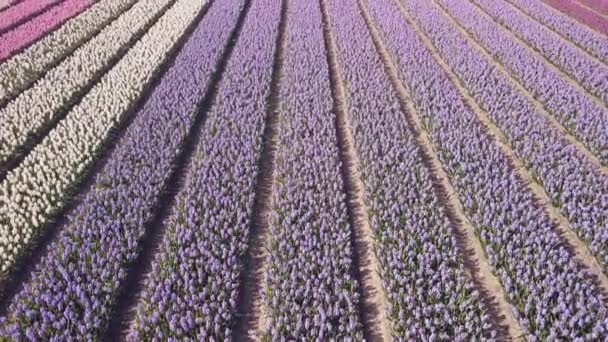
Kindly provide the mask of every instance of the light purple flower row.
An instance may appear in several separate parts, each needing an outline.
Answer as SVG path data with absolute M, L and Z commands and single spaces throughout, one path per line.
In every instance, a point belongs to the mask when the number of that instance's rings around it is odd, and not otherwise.
M 280 89 L 281 107 L 273 191 L 269 250 L 264 297 L 268 306 L 268 333 L 273 340 L 292 339 L 320 340 L 349 338 L 358 340 L 362 338 L 358 309 L 358 283 L 353 277 L 353 247 L 351 243 L 352 233 L 348 218 L 338 145 L 327 61 L 319 1 L 289 1 L 286 26 L 286 48 Z
M 487 17 L 480 15 L 471 3 L 451 0 L 439 0 L 438 3 L 468 31 L 473 34 L 476 40 L 490 52 L 534 97 L 540 101 L 557 120 L 571 133 L 584 143 L 604 164 L 608 164 L 608 112 L 605 107 L 595 103 L 589 95 L 576 89 L 569 81 L 547 66 L 543 60 L 509 33 L 501 29 Z
M 518 0 L 505 0 L 546 26 L 567 38 L 591 54 L 597 57 L 608 64 L 608 37 L 593 31 L 575 20 L 565 15 L 561 15 L 556 11 L 551 9 L 540 1 Z
M 460 96 L 458 90 L 435 61 L 410 24 L 405 20 L 394 2 L 385 0 L 370 2 L 370 8 L 385 39 L 388 48 L 399 69 L 401 78 L 411 91 L 416 108 L 457 193 L 487 252 L 490 263 L 503 285 L 514 312 L 524 330 L 528 331 L 531 340 L 581 337 L 596 338 L 608 336 L 608 312 L 601 299 L 601 293 L 586 272 L 575 260 L 554 229 L 554 225 L 542 208 L 536 205 L 532 195 L 523 180 L 511 166 L 507 157 L 485 132 L 485 128 L 467 107 Z
M 139 254 L 140 241 L 146 233 L 146 226 L 153 216 L 182 147 L 196 116 L 198 104 L 208 90 L 208 83 L 241 8 L 241 1 L 216 1 L 177 56 L 173 66 L 168 70 L 143 107 L 136 113 L 136 117 L 121 139 L 81 204 L 71 212 L 56 241 L 50 245 L 49 251 L 35 268 L 29 280 L 15 297 L 0 325 L 0 336 L 15 339 L 40 340 L 50 339 L 61 340 L 90 340 L 98 338 L 108 323 L 114 305 L 132 263 Z
M 356 148 L 360 159 L 362 176 L 366 189 L 370 221 L 376 240 L 376 250 L 382 269 L 382 276 L 390 304 L 389 312 L 393 328 L 393 337 L 400 339 L 444 339 L 469 340 L 492 336 L 492 326 L 471 280 L 465 274 L 454 236 L 454 231 L 433 188 L 430 174 L 423 163 L 420 149 L 416 145 L 416 139 L 399 107 L 398 100 L 381 63 L 356 1 L 334 0 L 331 4 L 333 27 L 336 37 L 348 101 L 348 112 Z
M 608 178 L 579 151 L 564 138 L 561 132 L 551 126 L 547 119 L 538 111 L 530 101 L 513 86 L 507 76 L 492 66 L 491 61 L 483 57 L 479 52 L 463 35 L 458 32 L 433 4 L 420 4 L 411 1 L 408 6 L 420 25 L 441 53 L 442 57 L 458 76 L 473 97 L 505 133 L 511 146 L 537 180 L 546 190 L 554 205 L 560 209 L 570 221 L 582 239 L 586 241 L 604 266 L 608 265 Z
M 138 305 L 135 323 L 129 336 L 131 340 L 231 340 L 235 321 L 238 292 L 243 270 L 243 257 L 247 251 L 262 147 L 279 25 L 281 18 L 281 0 L 253 0 L 220 84 L 216 100 L 210 111 L 183 188 L 166 224 L 166 232 Z
M 578 81 L 583 87 L 606 103 L 608 103 L 608 67 L 604 64 L 594 60 L 586 53 L 578 49 L 571 43 L 565 40 L 515 9 L 502 0 L 479 0 L 474 1 L 495 19 L 512 32 L 532 46 L 543 55 Z

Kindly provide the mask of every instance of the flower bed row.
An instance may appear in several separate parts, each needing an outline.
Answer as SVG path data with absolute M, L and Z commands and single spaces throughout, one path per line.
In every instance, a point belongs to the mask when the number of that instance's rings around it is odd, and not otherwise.
M 385 39 L 390 52 L 399 67 L 400 77 L 409 88 L 422 122 L 457 193 L 486 250 L 492 268 L 501 281 L 522 328 L 527 331 L 531 340 L 581 337 L 598 338 L 608 333 L 608 312 L 601 299 L 601 293 L 592 280 L 562 243 L 550 219 L 541 207 L 537 205 L 523 180 L 513 168 L 504 153 L 490 138 L 474 113 L 468 109 L 454 86 L 421 41 L 409 22 L 404 19 L 395 3 L 389 0 L 370 2 L 370 8 Z
M 129 336 L 129 340 L 231 340 L 237 315 L 237 299 L 243 271 L 243 257 L 247 251 L 254 210 L 254 202 L 263 144 L 263 137 L 268 110 L 268 103 L 282 8 L 281 0 L 253 0 L 219 85 L 218 92 L 209 111 L 182 188 L 169 217 L 165 222 L 165 235 L 154 260 L 137 307 L 136 317 Z
M 51 31 L 72 17 L 78 14 L 93 4 L 95 0 L 76 0 L 72 1 L 66 1 L 54 7 L 32 20 L 5 34 L 0 37 L 0 64 L 4 61 L 45 34 Z
M 608 35 L 608 18 L 602 16 L 582 6 L 575 1 L 565 0 L 542 0 L 551 6 L 585 24 L 601 33 Z
M 167 71 L 119 142 L 117 148 L 101 171 L 82 203 L 69 215 L 68 222 L 55 242 L 49 248 L 50 252 L 37 266 L 30 280 L 15 297 L 2 324 L 2 333 L 13 338 L 34 337 L 39 339 L 52 336 L 61 339 L 72 337 L 86 340 L 98 336 L 108 321 L 117 297 L 121 290 L 132 263 L 140 253 L 141 241 L 167 187 L 186 139 L 192 132 L 193 124 L 200 112 L 198 106 L 209 91 L 210 81 L 242 8 L 242 0 L 214 2 L 176 57 L 173 65 Z M 57 316 L 58 307 L 67 314 Z M 183 4 L 200 8 L 200 4 L 187 3 Z
M 21 153 L 29 142 L 49 125 L 55 122 L 66 106 L 77 100 L 81 92 L 94 81 L 96 76 L 111 66 L 133 45 L 134 41 L 140 37 L 175 0 L 154 0 L 139 2 L 105 29 L 101 33 L 77 50 L 58 66 L 49 71 L 30 88 L 23 92 L 0 111 L 0 167 L 5 166 L 16 154 Z
M 550 61 L 566 72 L 579 82 L 583 87 L 606 103 L 608 103 L 608 66 L 591 58 L 584 52 L 578 49 L 571 43 L 563 39 L 533 20 L 519 12 L 502 0 L 477 0 L 476 3 L 493 18 L 502 24 L 505 28 L 525 41 Z
M 67 22 L 55 31 L 12 58 L 0 64 L 0 104 L 11 99 L 30 86 L 50 69 L 90 39 L 109 23 L 113 21 L 137 0 L 102 0 L 92 6 L 85 12 Z
M 19 25 L 40 13 L 64 0 L 24 0 L 19 3 L 13 5 L 0 13 L 0 32 L 3 33 Z
M 593 31 L 571 18 L 565 15 L 556 15 L 556 12 L 549 9 L 546 5 L 539 1 L 517 0 L 505 0 L 517 8 L 551 29 L 567 38 L 591 54 L 605 62 L 603 63 L 608 63 L 608 37 Z
M 466 276 L 454 236 L 454 229 L 448 220 L 445 211 L 433 189 L 430 172 L 424 166 L 420 149 L 416 145 L 416 139 L 399 108 L 398 100 L 381 63 L 356 2 L 347 0 L 333 0 L 331 4 L 331 11 L 348 101 L 347 107 L 355 144 L 361 163 L 362 178 L 365 184 L 371 226 L 376 238 L 375 249 L 382 267 L 382 275 L 390 304 L 393 337 L 397 339 L 454 339 L 469 340 L 492 336 L 492 326 L 471 280 Z
M 349 224 L 336 131 L 336 122 L 329 80 L 329 69 L 325 49 L 320 6 L 317 1 L 289 1 L 286 28 L 286 48 L 280 90 L 280 114 L 270 224 L 269 253 L 266 267 L 264 297 L 268 307 L 267 335 L 274 340 L 299 338 L 306 339 L 362 339 L 362 329 L 357 308 L 359 300 L 358 283 L 352 276 L 354 267 L 351 225 Z
M 479 14 L 472 4 L 449 0 L 439 0 L 438 3 L 466 29 L 480 45 L 484 46 L 519 82 L 526 89 L 548 109 L 546 110 L 558 120 L 565 129 L 582 141 L 603 164 L 608 164 L 608 110 L 603 106 L 596 104 L 589 95 L 576 89 L 572 84 L 546 65 L 544 61 L 531 50 L 527 48 L 509 33 L 500 29 L 489 19 Z
M 80 180 L 89 166 L 98 155 L 112 130 L 122 121 L 135 102 L 139 99 L 159 68 L 164 63 L 168 53 L 174 46 L 198 11 L 187 10 L 188 6 L 195 9 L 203 5 L 200 0 L 181 0 L 164 15 L 158 21 L 99 82 L 67 115 L 24 160 L 19 166 L 7 174 L 6 178 L 0 185 L 0 278 L 4 277 L 16 259 L 27 250 L 32 240 L 64 205 L 69 198 L 74 187 Z
M 608 176 L 604 174 L 564 138 L 561 132 L 551 126 L 547 119 L 535 108 L 533 104 L 510 83 L 508 76 L 493 67 L 491 61 L 483 57 L 465 37 L 456 31 L 447 19 L 432 5 L 418 5 L 412 1 L 408 6 L 412 14 L 440 52 L 445 61 L 457 75 L 471 95 L 488 114 L 501 130 L 505 132 L 511 147 L 544 188 L 555 206 L 562 211 L 582 239 L 586 241 L 602 264 L 608 268 L 608 232 L 605 227 L 608 222 Z M 476 75 L 484 75 L 483 79 Z

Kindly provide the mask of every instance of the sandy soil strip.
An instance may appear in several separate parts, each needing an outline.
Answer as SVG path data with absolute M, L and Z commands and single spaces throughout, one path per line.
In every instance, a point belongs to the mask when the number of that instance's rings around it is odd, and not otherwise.
M 380 275 L 380 264 L 374 252 L 374 235 L 371 228 L 365 200 L 365 186 L 363 182 L 348 115 L 347 94 L 339 62 L 338 51 L 335 36 L 331 28 L 331 17 L 329 9 L 328 0 L 320 0 L 324 24 L 325 43 L 330 71 L 330 78 L 336 114 L 336 127 L 340 152 L 340 158 L 343 164 L 342 171 L 348 201 L 347 205 L 353 230 L 353 242 L 358 272 L 357 277 L 360 283 L 361 301 L 361 313 L 364 329 L 365 338 L 371 341 L 382 340 L 387 341 L 391 340 L 391 324 L 387 315 L 388 301 Z
M 406 86 L 399 79 L 398 74 L 387 49 L 384 45 L 380 33 L 374 25 L 366 4 L 360 0 L 360 5 L 364 18 L 367 23 L 374 41 L 390 79 L 397 92 L 400 103 L 407 120 L 417 136 L 417 142 L 423 152 L 427 157 L 431 168 L 431 172 L 436 180 L 436 185 L 445 195 L 447 212 L 451 220 L 455 218 L 454 226 L 463 244 L 467 247 L 463 252 L 463 257 L 470 260 L 474 263 L 474 267 L 467 266 L 473 279 L 483 293 L 490 296 L 496 310 L 503 322 L 509 339 L 514 340 L 522 336 L 523 332 L 512 312 L 503 288 L 499 280 L 491 271 L 486 254 L 477 237 L 472 224 L 465 215 L 463 206 L 459 200 L 446 172 L 445 172 L 426 131 L 421 128 L 421 124 Z
M 507 143 L 507 138 L 497 126 L 495 125 L 486 112 L 481 109 L 476 102 L 469 94 L 456 75 L 452 72 L 450 67 L 445 63 L 432 43 L 422 32 L 414 22 L 413 25 L 427 47 L 432 53 L 437 62 L 447 74 L 449 78 L 459 91 L 466 104 L 472 112 L 476 114 L 496 143 L 507 157 L 520 176 L 525 180 L 538 205 L 542 207 L 548 215 L 556 224 L 556 228 L 565 242 L 572 248 L 571 250 L 575 255 L 580 264 L 587 268 L 590 273 L 595 277 L 601 290 L 605 296 L 608 295 L 608 278 L 603 272 L 602 268 L 585 243 L 579 239 L 567 218 L 561 214 L 557 208 L 553 205 L 545 189 L 535 182 L 530 173 L 524 166 L 520 159 L 516 156 L 512 149 Z M 439 9 L 451 20 L 453 20 L 440 6 L 436 4 Z M 454 24 L 457 30 L 463 32 L 462 28 Z M 608 298 L 604 297 L 604 301 L 607 302 Z M 403 12 L 406 10 L 401 8 Z

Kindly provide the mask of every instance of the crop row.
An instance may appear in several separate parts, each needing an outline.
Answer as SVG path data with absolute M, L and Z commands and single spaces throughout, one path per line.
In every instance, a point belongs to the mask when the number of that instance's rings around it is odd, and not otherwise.
M 49 70 L 95 35 L 109 23 L 113 21 L 137 0 L 102 0 L 92 6 L 82 14 L 70 20 L 55 31 L 34 44 L 19 54 L 0 64 L 0 104 L 5 103 L 30 86 Z
M 23 0 L 23 1 L 10 7 L 4 11 L 0 12 L 0 32 L 3 33 L 19 25 L 25 21 L 52 6 L 58 4 L 61 0 Z
M 134 341 L 145 340 L 189 339 L 196 340 L 229 340 L 233 338 L 240 284 L 244 270 L 244 257 L 248 248 L 253 217 L 260 158 L 264 144 L 264 135 L 282 7 L 280 0 L 254 0 L 251 4 L 230 58 L 223 73 L 218 90 L 202 131 L 183 185 L 164 227 L 166 232 L 152 265 L 152 270 L 144 286 L 129 339 Z M 256 289 L 243 289 L 250 292 Z
M 596 11 L 605 15 L 608 15 L 608 2 L 607 2 L 603 0 L 581 0 L 581 3 L 584 4 L 589 7 L 594 9 Z
M 14 299 L 2 328 L 4 334 L 15 338 L 32 335 L 40 338 L 47 336 L 60 337 L 63 332 L 86 339 L 88 334 L 97 335 L 108 320 L 132 264 L 139 254 L 142 240 L 147 234 L 147 227 L 159 206 L 163 194 L 180 155 L 184 151 L 185 143 L 200 112 L 198 106 L 210 90 L 210 81 L 242 8 L 242 1 L 216 1 L 202 19 L 152 93 L 129 126 L 81 204 L 69 215 L 68 223 L 62 230 L 57 240 L 49 248 L 50 252 L 38 265 L 30 280 Z M 53 311 L 60 306 L 68 313 L 65 321 Z M 73 330 L 66 328 L 68 318 Z
M 576 79 L 583 87 L 606 103 L 608 103 L 608 67 L 604 64 L 589 57 L 589 55 L 536 22 L 522 14 L 502 0 L 478 0 L 474 2 L 507 29 L 526 42 L 550 61 Z
M 129 48 L 157 19 L 176 0 L 152 0 L 137 3 L 94 38 L 79 48 L 58 66 L 49 71 L 30 88 L 23 92 L 0 111 L 0 167 L 4 166 L 18 154 L 27 148 L 27 144 L 61 117 L 67 106 L 76 101 L 79 95 L 95 82 L 95 78 L 113 65 Z
M 72 1 L 66 1 L 52 8 L 46 12 L 9 32 L 6 33 L 0 37 L 0 63 L 4 61 L 16 53 L 42 36 L 46 33 L 51 31 L 64 22 L 93 4 L 95 0 L 76 0 Z
M 607 311 L 601 300 L 601 293 L 582 267 L 578 265 L 573 256 L 561 242 L 553 224 L 543 209 L 537 205 L 523 180 L 512 167 L 507 157 L 488 135 L 476 115 L 465 105 L 457 89 L 433 58 L 409 21 L 405 21 L 398 8 L 391 0 L 370 2 L 370 8 L 387 43 L 390 52 L 399 67 L 400 77 L 410 90 L 417 110 L 441 161 L 487 253 L 490 263 L 503 285 L 522 327 L 533 339 L 552 338 L 594 337 L 603 336 L 608 328 Z M 423 1 L 410 1 L 408 5 L 424 8 Z
M 589 95 L 580 91 L 555 71 L 548 67 L 535 52 L 527 48 L 516 40 L 511 34 L 500 29 L 489 19 L 479 14 L 471 3 L 463 3 L 446 0 L 437 1 L 445 10 L 451 16 L 471 34 L 473 38 L 498 60 L 520 83 L 527 90 L 547 108 L 548 112 L 554 116 L 567 130 L 583 142 L 604 164 L 608 164 L 608 112 L 604 106 L 595 103 Z
M 181 2 L 171 9 L 169 14 L 163 16 L 94 87 L 41 142 L 23 161 L 19 166 L 7 174 L 6 178 L 0 185 L 0 273 L 3 277 L 19 255 L 25 252 L 32 239 L 67 201 L 73 188 L 99 153 L 112 130 L 121 122 L 132 105 L 141 96 L 157 70 L 163 63 L 167 55 L 196 13 L 183 8 L 190 6 L 196 8 L 201 5 L 199 1 L 190 0 Z
M 325 49 L 320 6 L 317 1 L 289 1 L 286 26 L 286 48 L 280 87 L 280 114 L 269 235 L 269 253 L 266 268 L 263 297 L 268 307 L 268 322 L 264 328 L 272 339 L 301 337 L 327 339 L 362 338 L 357 307 L 359 300 L 358 283 L 353 276 L 353 248 L 351 242 L 351 227 L 349 223 L 336 134 L 336 121 L 329 79 L 329 68 Z
M 591 54 L 600 59 L 605 63 L 608 63 L 608 37 L 593 31 L 569 17 L 565 15 L 560 15 L 558 11 L 553 11 L 540 1 L 514 0 L 505 0 L 531 17 L 563 36 L 570 40 Z
M 564 138 L 562 132 L 551 126 L 550 122 L 535 108 L 533 104 L 511 84 L 508 76 L 494 67 L 491 60 L 482 56 L 479 51 L 460 34 L 440 12 L 436 7 L 429 5 L 422 8 L 412 8 L 412 14 L 440 52 L 444 60 L 458 76 L 472 96 L 506 134 L 511 146 L 540 184 L 544 186 L 554 205 L 562 210 L 582 238 L 590 245 L 592 250 L 602 262 L 604 266 L 608 266 L 608 235 L 604 228 L 608 218 L 608 176 L 603 173 Z M 476 75 L 484 75 L 483 79 Z
M 492 326 L 472 282 L 465 274 L 454 236 L 454 230 L 433 189 L 430 172 L 425 167 L 414 134 L 407 125 L 397 99 L 362 18 L 356 2 L 345 0 L 333 0 L 331 4 L 332 17 L 348 98 L 347 108 L 366 189 L 369 215 L 376 242 L 375 250 L 380 260 L 384 282 L 390 304 L 393 337 L 406 340 L 427 337 L 431 339 L 448 339 L 456 336 L 464 340 L 477 339 L 492 335 Z
M 608 18 L 603 17 L 582 6 L 577 1 L 561 0 L 544 0 L 546 3 L 560 11 L 574 18 L 597 31 L 608 35 Z

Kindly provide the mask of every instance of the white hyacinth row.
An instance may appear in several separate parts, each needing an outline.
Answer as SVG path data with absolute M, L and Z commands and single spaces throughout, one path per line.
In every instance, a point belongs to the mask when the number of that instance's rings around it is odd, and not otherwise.
M 0 64 L 0 104 L 5 102 L 24 90 L 39 78 L 53 65 L 70 54 L 77 48 L 92 37 L 105 25 L 117 17 L 137 0 L 104 0 L 95 4 L 81 14 L 69 20 L 55 31 L 4 63 Z
M 133 37 L 143 30 L 172 0 L 152 0 L 148 1 L 140 1 L 127 12 L 106 28 L 101 33 L 79 49 L 71 56 L 55 68 L 50 71 L 32 87 L 23 92 L 0 111 L 0 167 L 9 160 L 24 147 L 30 137 L 44 129 L 47 125 L 55 120 L 64 107 L 69 104 L 78 93 L 83 90 L 95 75 L 104 70 L 118 54 L 129 46 Z
M 0 278 L 4 277 L 16 260 L 30 243 L 32 238 L 53 216 L 65 204 L 71 189 L 96 156 L 112 130 L 124 117 L 133 103 L 141 96 L 159 68 L 165 61 L 169 52 L 174 48 L 180 38 L 202 8 L 206 0 L 179 0 L 166 13 L 95 86 L 24 160 L 19 166 L 7 174 L 6 178 L 0 185 Z

